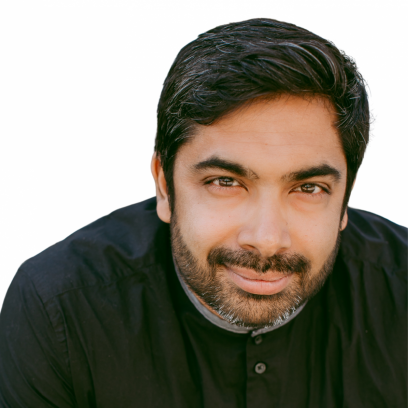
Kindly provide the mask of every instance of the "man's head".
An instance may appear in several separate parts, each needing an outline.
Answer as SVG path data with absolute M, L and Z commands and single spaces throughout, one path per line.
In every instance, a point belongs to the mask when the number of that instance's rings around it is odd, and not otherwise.
M 330 272 L 338 249 L 340 230 L 345 228 L 347 221 L 346 207 L 350 192 L 368 140 L 369 118 L 367 97 L 362 79 L 351 60 L 325 40 L 297 26 L 266 19 L 258 19 L 219 27 L 204 34 L 181 50 L 173 65 L 165 82 L 158 109 L 158 130 L 152 167 L 157 186 L 158 214 L 163 221 L 171 223 L 173 253 L 181 275 L 202 302 L 227 320 L 249 327 L 260 327 L 273 324 L 287 317 L 301 304 L 317 292 Z

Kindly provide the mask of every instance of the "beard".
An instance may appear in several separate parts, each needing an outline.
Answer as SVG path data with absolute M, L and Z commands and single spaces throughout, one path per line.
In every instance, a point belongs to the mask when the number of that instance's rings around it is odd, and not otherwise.
M 297 309 L 319 292 L 333 268 L 340 244 L 340 233 L 338 233 L 335 245 L 322 267 L 317 273 L 312 273 L 311 261 L 302 255 L 297 253 L 285 254 L 278 254 L 265 258 L 251 251 L 241 249 L 235 250 L 220 246 L 211 249 L 203 266 L 190 250 L 184 241 L 177 222 L 176 213 L 172 217 L 170 225 L 173 256 L 181 277 L 195 295 L 211 309 L 228 322 L 237 326 L 255 329 L 279 325 L 289 318 Z M 228 265 L 251 269 L 257 272 L 262 280 L 262 274 L 269 272 L 278 272 L 284 276 L 293 274 L 290 284 L 280 292 L 272 295 L 262 295 L 246 292 L 229 280 L 225 269 Z

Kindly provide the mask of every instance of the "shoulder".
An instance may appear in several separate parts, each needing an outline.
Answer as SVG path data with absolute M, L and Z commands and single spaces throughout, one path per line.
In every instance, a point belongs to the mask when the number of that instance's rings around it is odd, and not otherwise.
M 381 216 L 366 211 L 348 208 L 348 224 L 346 228 L 342 233 L 342 238 L 341 251 L 346 257 L 360 259 L 378 265 L 382 265 L 396 269 L 406 270 L 407 266 L 407 244 L 408 232 L 407 228 L 394 223 Z
M 43 302 L 68 291 L 98 285 L 108 285 L 117 280 L 133 275 L 142 274 L 150 266 L 160 261 L 164 256 L 158 256 L 169 248 L 169 237 L 168 226 L 159 220 L 156 211 L 156 198 L 151 199 L 117 210 L 77 231 L 62 241 L 57 243 L 24 263 L 21 267 L 19 273 L 25 274 L 33 283 Z
M 327 295 L 330 300 L 340 312 L 334 320 L 343 320 L 343 328 L 352 338 L 353 332 L 363 329 L 369 332 L 376 332 L 377 338 L 394 345 L 395 350 L 401 350 L 406 347 L 407 255 L 407 229 L 377 215 L 360 210 L 348 209 L 349 222 L 346 228 L 342 233 L 342 239 L 338 257 L 333 272 L 327 286 Z M 394 340 L 387 339 L 390 335 Z
M 388 401 L 388 406 L 397 406 L 395 401 L 404 400 L 407 375 L 407 284 L 407 229 L 375 214 L 355 209 L 348 209 L 349 223 L 341 235 L 341 245 L 333 271 L 322 290 L 310 303 L 315 316 L 322 318 L 318 321 L 319 327 L 325 328 L 327 355 L 341 356 L 345 395 L 349 396 L 362 395 L 365 399 Z M 390 389 L 395 390 L 390 395 Z

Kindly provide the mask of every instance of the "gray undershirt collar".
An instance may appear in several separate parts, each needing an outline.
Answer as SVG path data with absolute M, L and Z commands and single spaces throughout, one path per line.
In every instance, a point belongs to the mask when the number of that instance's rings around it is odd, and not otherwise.
M 221 328 L 235 333 L 246 334 L 250 332 L 252 337 L 272 331 L 282 326 L 290 321 L 296 317 L 303 309 L 307 302 L 306 302 L 299 307 L 286 319 L 276 325 L 255 330 L 250 328 L 242 327 L 236 325 L 228 322 L 215 315 L 204 306 L 191 291 L 180 274 L 178 268 L 174 259 L 173 260 L 174 264 L 177 275 L 181 285 L 189 299 L 200 313 L 209 321 L 213 324 Z

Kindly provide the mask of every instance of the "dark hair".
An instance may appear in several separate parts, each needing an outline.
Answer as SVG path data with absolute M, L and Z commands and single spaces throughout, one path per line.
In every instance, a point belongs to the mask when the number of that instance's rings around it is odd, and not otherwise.
M 304 29 L 291 24 L 269 19 L 253 19 L 219 26 L 201 35 L 182 49 L 176 58 L 165 81 L 158 106 L 158 123 L 155 150 L 163 168 L 168 187 L 168 193 L 172 210 L 174 201 L 173 169 L 177 151 L 183 143 L 193 136 L 196 124 L 208 125 L 252 99 L 283 94 L 325 96 L 331 103 L 337 112 L 337 127 L 347 162 L 347 183 L 343 206 L 345 210 L 356 174 L 361 164 L 369 137 L 370 116 L 367 95 L 363 79 L 352 59 L 336 48 L 334 44 Z

